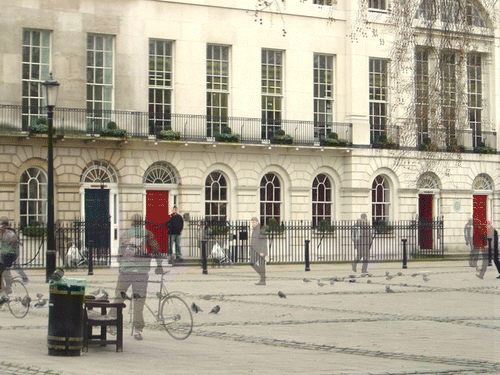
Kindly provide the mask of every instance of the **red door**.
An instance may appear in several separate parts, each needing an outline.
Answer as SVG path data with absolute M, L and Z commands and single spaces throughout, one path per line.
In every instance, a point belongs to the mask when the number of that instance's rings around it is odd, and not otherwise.
M 433 214 L 433 194 L 419 194 L 419 243 L 421 249 L 432 249 L 433 247 L 432 222 Z
M 474 247 L 479 248 L 483 247 L 487 245 L 487 230 L 486 226 L 487 218 L 487 195 L 473 195 L 473 241 Z
M 162 253 L 167 253 L 167 230 L 165 224 L 170 217 L 168 207 L 168 191 L 146 191 L 146 215 L 147 229 L 153 233 L 159 245 L 159 248 Z

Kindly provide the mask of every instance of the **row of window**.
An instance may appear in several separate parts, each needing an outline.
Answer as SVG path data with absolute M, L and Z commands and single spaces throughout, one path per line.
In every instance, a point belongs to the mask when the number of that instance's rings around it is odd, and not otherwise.
M 34 222 L 46 222 L 47 202 L 47 176 L 42 170 L 32 167 L 23 172 L 20 178 L 20 224 L 25 226 Z M 219 171 L 214 171 L 207 176 L 204 186 L 205 217 L 210 220 L 227 220 L 230 201 L 229 186 L 226 176 Z M 272 217 L 280 223 L 282 219 L 283 205 L 283 186 L 279 175 L 270 171 L 262 177 L 259 184 L 259 192 L 260 214 L 261 223 L 267 224 Z M 320 173 L 314 178 L 311 188 L 311 202 L 312 222 L 314 226 L 323 220 L 330 222 L 335 219 L 333 207 L 334 201 L 334 187 L 332 179 L 324 173 Z M 373 179 L 371 187 L 371 218 L 372 222 L 386 221 L 390 219 L 391 191 L 391 182 L 386 175 L 378 175 Z M 104 161 L 95 161 L 85 168 L 82 175 L 82 182 L 89 183 L 117 183 L 117 176 L 114 168 Z M 167 162 L 156 162 L 149 167 L 144 175 L 143 180 L 144 184 L 169 184 L 174 185 L 178 183 L 178 178 L 174 169 Z M 439 190 L 439 183 L 436 176 L 431 173 L 425 173 L 420 178 L 416 186 L 421 189 Z M 472 185 L 473 190 L 480 190 L 493 191 L 494 187 L 492 179 L 483 173 L 476 177 Z

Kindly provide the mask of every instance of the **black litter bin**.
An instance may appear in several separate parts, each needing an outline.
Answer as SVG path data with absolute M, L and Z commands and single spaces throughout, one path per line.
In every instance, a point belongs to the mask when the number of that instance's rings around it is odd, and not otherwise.
M 80 356 L 83 344 L 83 306 L 85 293 L 88 289 L 88 284 L 86 280 L 63 277 L 57 280 L 51 280 L 49 283 L 50 296 L 49 301 L 49 313 L 47 345 L 49 355 L 60 356 Z

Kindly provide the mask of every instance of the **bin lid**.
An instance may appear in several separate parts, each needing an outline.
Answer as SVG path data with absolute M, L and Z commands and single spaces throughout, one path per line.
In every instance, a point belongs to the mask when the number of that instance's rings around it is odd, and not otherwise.
M 57 280 L 50 280 L 49 285 L 49 289 L 50 293 L 61 294 L 79 294 L 84 295 L 88 290 L 89 286 L 87 280 L 83 279 L 73 278 L 69 278 L 64 276 Z

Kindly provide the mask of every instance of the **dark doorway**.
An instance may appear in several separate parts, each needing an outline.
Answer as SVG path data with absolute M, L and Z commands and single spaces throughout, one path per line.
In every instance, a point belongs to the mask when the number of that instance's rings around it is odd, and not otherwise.
M 432 229 L 433 209 L 433 194 L 419 194 L 419 241 L 420 249 L 433 249 L 433 233 Z
M 91 246 L 93 250 L 94 263 L 101 265 L 108 265 L 110 260 L 110 226 L 109 203 L 109 189 L 85 189 L 85 244 L 87 249 Z

